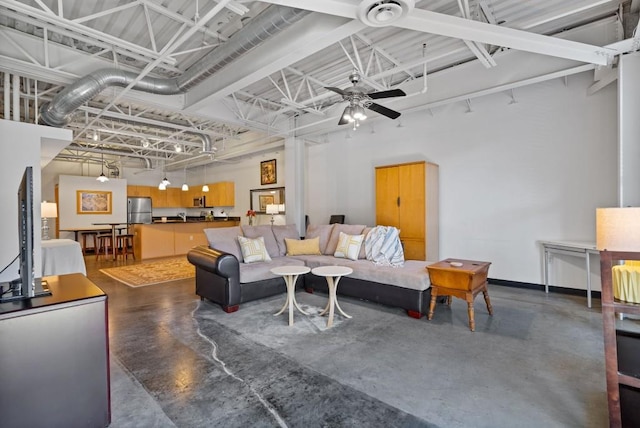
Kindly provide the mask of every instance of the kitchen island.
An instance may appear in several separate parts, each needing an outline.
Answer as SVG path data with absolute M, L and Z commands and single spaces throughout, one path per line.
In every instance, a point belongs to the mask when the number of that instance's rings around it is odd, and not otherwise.
M 185 222 L 172 220 L 165 222 L 155 222 L 151 224 L 135 224 L 131 226 L 134 237 L 134 252 L 136 260 L 140 260 L 186 254 L 194 246 L 209 244 L 203 230 L 208 228 L 229 227 L 238 226 L 240 222 L 239 218 L 230 218 L 225 220 L 195 221 L 190 220 Z

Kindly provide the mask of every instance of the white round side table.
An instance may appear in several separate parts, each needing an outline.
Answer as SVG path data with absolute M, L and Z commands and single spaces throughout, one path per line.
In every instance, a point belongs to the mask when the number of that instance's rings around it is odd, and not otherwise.
M 329 315 L 327 321 L 327 328 L 332 327 L 334 314 L 334 306 L 344 316 L 350 319 L 352 317 L 344 312 L 338 303 L 336 294 L 338 283 L 341 277 L 352 273 L 353 271 L 351 268 L 343 266 L 324 266 L 320 267 L 317 267 L 311 270 L 314 275 L 326 277 L 329 291 L 329 300 L 326 307 L 319 315 L 323 315 L 329 312 Z
M 293 325 L 293 307 L 295 306 L 302 314 L 307 315 L 299 306 L 295 298 L 295 284 L 299 275 L 310 272 L 310 268 L 303 266 L 282 266 L 270 269 L 270 272 L 283 277 L 285 281 L 287 289 L 287 298 L 281 310 L 273 316 L 277 316 L 283 313 L 288 306 L 289 310 L 289 326 Z

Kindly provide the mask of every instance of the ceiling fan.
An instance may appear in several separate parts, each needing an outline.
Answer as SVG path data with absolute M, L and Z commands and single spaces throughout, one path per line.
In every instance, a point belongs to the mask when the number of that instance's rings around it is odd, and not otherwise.
M 355 69 L 349 77 L 349 79 L 354 86 L 344 89 L 333 87 L 324 87 L 341 95 L 344 101 L 348 101 L 349 105 L 345 109 L 337 125 L 343 125 L 349 123 L 353 123 L 355 128 L 359 125 L 359 121 L 366 119 L 364 108 L 374 111 L 389 118 L 394 119 L 398 118 L 402 114 L 398 112 L 373 102 L 372 100 L 386 98 L 402 96 L 407 96 L 404 91 L 397 89 L 367 93 L 364 87 L 357 85 L 360 80 L 360 74 Z

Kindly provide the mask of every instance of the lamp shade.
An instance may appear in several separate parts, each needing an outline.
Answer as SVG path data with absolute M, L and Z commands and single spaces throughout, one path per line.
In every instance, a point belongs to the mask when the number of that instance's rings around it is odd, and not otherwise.
M 57 204 L 53 202 L 47 202 L 45 201 L 41 203 L 41 218 L 57 218 Z
M 266 214 L 273 214 L 271 215 L 277 214 L 279 213 L 279 209 L 278 205 L 274 204 L 270 204 L 266 205 Z
M 596 248 L 599 250 L 640 252 L 640 208 L 596 208 Z

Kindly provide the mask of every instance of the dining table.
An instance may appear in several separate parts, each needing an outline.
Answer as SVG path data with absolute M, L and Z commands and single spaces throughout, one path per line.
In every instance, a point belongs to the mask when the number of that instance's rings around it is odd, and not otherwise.
M 102 223 L 92 223 L 92 225 L 99 226 L 110 226 L 111 228 L 112 239 L 111 242 L 113 260 L 116 260 L 116 229 L 124 229 L 128 227 L 128 223 L 124 222 L 104 222 Z M 126 227 L 117 227 L 124 225 Z

